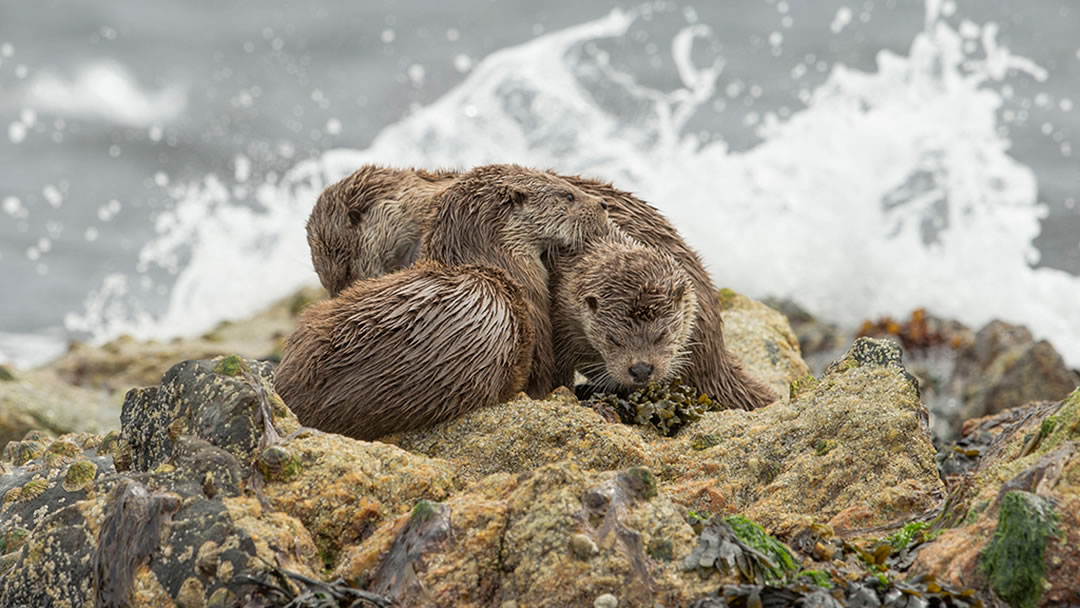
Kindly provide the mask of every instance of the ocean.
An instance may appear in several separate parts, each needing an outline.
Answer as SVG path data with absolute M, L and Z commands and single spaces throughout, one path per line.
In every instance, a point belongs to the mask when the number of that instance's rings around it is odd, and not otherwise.
M 222 320 L 246 317 L 303 285 L 315 284 L 303 226 L 319 190 L 367 162 L 436 168 L 508 161 L 607 178 L 659 207 L 702 254 L 717 283 L 755 297 L 789 297 L 820 318 L 849 325 L 881 315 L 902 316 L 919 307 L 975 327 L 995 318 L 1026 325 L 1080 368 L 1080 8 L 1069 0 L 756 0 L 745 2 L 602 2 L 471 0 L 449 3 L 391 1 L 215 3 L 101 0 L 91 3 L 0 0 L 0 342 L 0 360 L 26 368 L 61 354 L 70 340 L 104 341 L 123 334 L 160 339 L 203 332 Z

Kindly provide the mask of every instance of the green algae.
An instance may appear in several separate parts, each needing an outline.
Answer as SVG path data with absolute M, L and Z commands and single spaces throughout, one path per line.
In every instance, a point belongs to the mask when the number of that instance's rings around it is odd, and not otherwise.
M 738 294 L 733 290 L 729 288 L 721 288 L 717 293 L 717 294 L 722 310 L 729 310 L 734 304 L 734 302 Z
M 789 384 L 789 395 L 792 400 L 812 390 L 818 386 L 820 382 L 812 375 L 808 374 L 793 381 Z
M 911 522 L 895 533 L 886 537 L 885 542 L 896 551 L 901 551 L 909 545 L 917 538 L 922 541 L 928 534 L 924 531 L 931 525 L 926 522 Z
M 642 466 L 635 466 L 628 469 L 626 473 L 631 482 L 631 487 L 637 492 L 638 496 L 646 500 L 657 496 L 657 486 L 655 478 L 651 471 L 647 468 Z
M 815 451 L 818 456 L 824 456 L 837 446 L 837 440 L 818 440 L 815 444 Z
M 214 369 L 216 373 L 228 376 L 237 376 L 244 368 L 243 359 L 235 354 L 231 354 L 220 359 Z
M 798 576 L 807 578 L 815 585 L 826 589 L 830 589 L 833 587 L 832 578 L 829 574 L 823 571 L 815 570 L 802 570 Z
M 425 500 L 420 500 L 414 507 L 411 515 L 410 522 L 423 523 L 431 519 L 431 517 L 435 515 L 436 511 L 435 503 Z
M 787 580 L 789 576 L 799 570 L 799 564 L 790 550 L 782 543 L 774 537 L 766 533 L 761 526 L 742 515 L 732 515 L 722 519 L 734 530 L 737 538 L 769 559 L 772 564 L 763 564 L 767 582 L 781 582 Z
M 1042 595 L 1047 572 L 1044 557 L 1045 550 L 1050 537 L 1058 535 L 1058 516 L 1049 502 L 1031 493 L 1020 491 L 1010 491 L 1003 498 L 993 539 L 980 556 L 979 566 L 997 594 L 1015 608 L 1031 608 L 1037 605 Z

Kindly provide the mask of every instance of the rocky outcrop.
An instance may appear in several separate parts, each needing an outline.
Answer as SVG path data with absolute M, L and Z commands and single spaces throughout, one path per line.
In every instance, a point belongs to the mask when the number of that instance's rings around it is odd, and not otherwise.
M 970 606 L 969 584 L 1019 606 L 1052 601 L 1078 601 L 1062 582 L 1077 579 L 1079 394 L 1064 402 L 1038 404 L 972 423 L 966 431 L 973 439 L 943 463 L 949 486 L 940 479 L 919 389 L 892 341 L 860 338 L 818 378 L 808 375 L 788 326 L 773 310 L 733 294 L 724 294 L 729 346 L 752 373 L 783 389 L 784 399 L 755 411 L 709 411 L 664 435 L 654 427 L 614 423 L 561 388 L 544 400 L 516 399 L 433 427 L 366 442 L 304 428 L 272 389 L 272 364 L 233 356 L 179 362 L 153 387 L 130 390 L 123 404 L 121 431 L 105 435 L 32 432 L 4 447 L 0 464 L 0 605 L 65 605 L 213 606 L 276 605 L 329 592 L 377 606 L 720 606 L 723 602 L 800 601 L 807 605 L 903 605 L 913 593 L 943 605 Z
M 945 391 L 962 398 L 962 406 L 952 420 L 956 429 L 966 420 L 991 415 L 1032 401 L 1061 400 L 1080 383 L 1080 377 L 1066 366 L 1060 355 L 1047 340 L 1035 341 L 1031 333 L 1025 327 L 1012 325 L 999 321 L 993 321 L 980 329 L 972 343 L 958 353 L 956 364 Z
M 971 471 L 954 479 L 946 521 L 954 525 L 921 550 L 913 567 L 917 571 L 932 572 L 942 580 L 967 584 L 988 589 L 1011 606 L 1068 605 L 1080 603 L 1080 409 L 1080 388 L 1061 402 L 1037 402 L 984 419 L 970 421 L 964 426 L 965 436 L 983 432 L 994 436 Z

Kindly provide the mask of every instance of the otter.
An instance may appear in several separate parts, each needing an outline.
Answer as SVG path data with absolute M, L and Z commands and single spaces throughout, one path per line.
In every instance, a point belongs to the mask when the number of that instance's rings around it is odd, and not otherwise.
M 283 358 L 275 373 L 275 389 L 304 425 L 365 440 L 450 419 L 477 407 L 506 401 L 525 385 L 535 342 L 521 288 L 500 269 L 476 265 L 450 266 L 422 261 L 405 270 L 352 284 L 335 298 L 308 306 L 285 345 Z
M 674 227 L 658 210 L 630 193 L 616 188 L 610 183 L 583 177 L 560 175 L 563 179 L 583 190 L 607 200 L 610 220 L 630 237 L 644 245 L 671 254 L 691 279 L 697 298 L 697 316 L 693 325 L 689 360 L 683 370 L 684 381 L 728 407 L 751 410 L 771 403 L 777 397 L 769 388 L 749 375 L 725 347 L 720 302 L 715 288 L 698 254 L 686 244 Z M 360 210 L 349 225 L 315 218 L 327 212 L 317 206 L 308 225 L 313 258 L 321 256 L 315 250 L 332 240 L 330 234 L 324 234 L 324 226 L 334 224 L 332 231 L 341 230 L 354 236 L 341 240 L 349 258 L 360 260 L 382 256 L 380 260 L 367 263 L 372 267 L 387 263 L 387 257 L 371 238 L 363 235 L 385 230 L 389 235 L 397 230 L 397 238 L 390 236 L 385 240 L 406 249 L 420 246 L 416 239 L 423 239 L 423 208 L 432 202 L 421 194 L 419 199 L 398 205 L 401 214 L 395 217 L 410 226 L 402 230 L 401 224 L 387 225 L 377 217 L 368 217 Z M 357 263 L 345 269 L 325 258 L 315 265 L 320 277 L 331 272 L 343 272 L 346 282 L 368 277 Z M 434 189 L 442 188 L 457 178 L 452 170 L 435 173 L 421 173 Z M 335 184 L 323 196 L 347 204 L 356 197 Z M 416 171 L 386 169 L 385 179 L 407 182 L 418 178 L 411 176 Z M 395 206 L 394 200 L 378 199 L 382 205 Z M 319 271 L 320 263 L 332 271 Z M 362 192 L 360 198 L 370 197 Z
M 365 165 L 358 170 L 328 187 L 320 194 L 305 226 L 313 264 L 323 286 L 330 296 L 335 296 L 355 280 L 376 277 L 408 267 L 417 260 L 421 239 L 421 219 L 429 212 L 433 198 L 460 175 L 457 171 L 428 171 L 421 169 L 400 170 L 376 165 Z
M 575 370 L 584 373 L 592 384 L 604 390 L 639 388 L 650 382 L 667 382 L 680 374 L 689 357 L 689 341 L 697 311 L 697 298 L 692 281 L 671 255 L 636 243 L 615 230 L 611 238 L 592 243 L 579 255 L 559 256 L 552 273 L 552 323 L 556 365 L 555 383 L 572 387 Z
M 460 176 L 430 202 L 422 230 L 426 238 L 414 266 L 376 278 L 355 282 L 332 298 L 306 309 L 285 344 L 283 357 L 274 377 L 277 391 L 305 425 L 362 439 L 370 439 L 456 417 L 472 409 L 506 400 L 530 382 L 538 359 L 551 366 L 548 278 L 541 257 L 552 248 L 578 250 L 590 239 L 602 237 L 609 230 L 604 203 L 555 176 L 511 165 L 481 167 Z M 548 354 L 539 353 L 535 323 L 541 325 Z

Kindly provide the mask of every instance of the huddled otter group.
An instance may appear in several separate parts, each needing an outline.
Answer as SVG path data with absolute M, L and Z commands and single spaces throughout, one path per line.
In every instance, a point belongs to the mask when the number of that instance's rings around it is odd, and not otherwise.
M 541 398 L 559 385 L 573 385 L 575 370 L 606 389 L 630 389 L 679 376 L 726 406 L 752 410 L 776 399 L 769 389 L 749 376 L 724 347 L 719 298 L 700 260 L 657 209 L 606 182 L 507 165 L 488 165 L 465 172 L 388 168 L 369 165 L 324 190 L 306 224 L 313 265 L 331 298 L 306 309 L 288 340 L 275 379 L 277 390 L 305 425 L 367 439 L 450 419 L 475 408 L 504 401 L 520 390 Z

